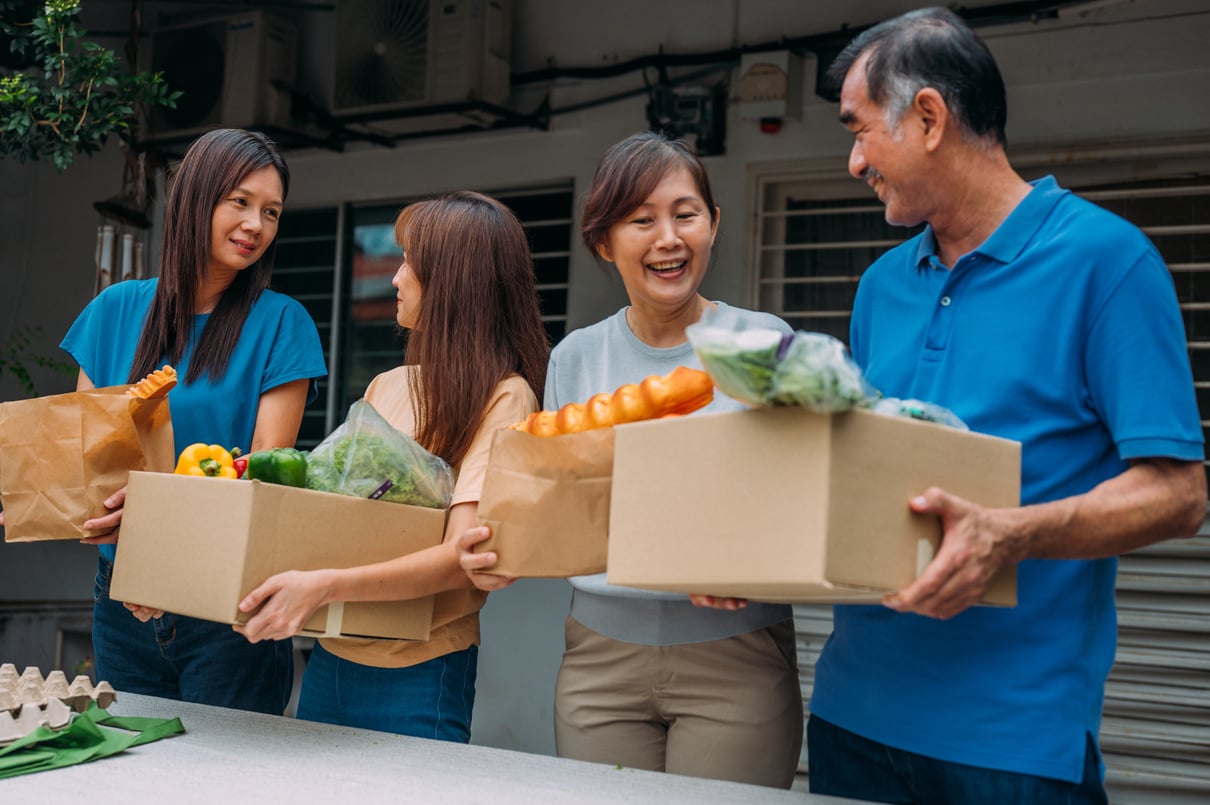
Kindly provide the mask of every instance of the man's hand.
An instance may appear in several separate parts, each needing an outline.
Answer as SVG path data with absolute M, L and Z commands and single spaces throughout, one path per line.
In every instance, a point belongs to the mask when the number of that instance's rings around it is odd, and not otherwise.
M 884 605 L 899 612 L 911 612 L 939 619 L 951 618 L 978 602 L 997 572 L 1007 564 L 1020 561 L 1025 552 L 1020 539 L 1010 527 L 1012 509 L 987 509 L 933 487 L 909 502 L 910 509 L 919 514 L 931 514 L 940 517 L 943 534 L 937 554 L 917 579 L 899 592 L 883 598 Z

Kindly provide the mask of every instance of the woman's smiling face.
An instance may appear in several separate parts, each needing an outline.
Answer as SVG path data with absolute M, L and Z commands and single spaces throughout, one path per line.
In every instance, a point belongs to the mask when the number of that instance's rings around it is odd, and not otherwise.
M 683 167 L 668 172 L 642 204 L 611 227 L 604 242 L 597 248 L 601 257 L 615 265 L 621 277 L 632 305 L 641 308 L 679 308 L 696 296 L 708 266 L 718 223 L 717 209 L 712 212 L 704 201 L 690 172 Z
M 274 167 L 267 166 L 253 171 L 243 178 L 234 189 L 220 200 L 212 215 L 210 239 L 210 271 L 212 275 L 228 272 L 236 273 L 254 264 L 262 255 L 275 238 L 283 204 L 283 189 L 280 175 Z

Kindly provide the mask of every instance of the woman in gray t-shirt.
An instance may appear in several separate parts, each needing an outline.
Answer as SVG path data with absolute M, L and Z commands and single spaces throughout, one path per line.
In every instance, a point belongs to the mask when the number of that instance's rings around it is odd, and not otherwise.
M 566 623 L 566 646 L 555 692 L 555 734 L 558 756 L 631 767 L 789 788 L 799 762 L 803 717 L 791 607 L 754 603 L 735 611 L 694 607 L 687 596 L 611 586 L 601 574 L 574 578 L 571 611 Z M 708 308 L 727 307 L 698 293 L 709 264 L 720 217 L 704 166 L 686 144 L 650 131 L 633 135 L 609 149 L 598 166 L 583 213 L 581 232 L 585 246 L 619 273 L 631 304 L 603 321 L 570 333 L 552 352 L 546 380 L 544 406 L 548 411 L 683 365 L 701 368 L 685 332 Z M 756 326 L 791 332 L 783 321 L 767 313 L 732 310 Z M 462 554 L 467 572 L 494 563 L 494 553 Z M 739 410 L 744 405 L 717 392 L 707 411 Z M 510 582 L 497 576 L 470 573 L 477 584 L 498 587 Z

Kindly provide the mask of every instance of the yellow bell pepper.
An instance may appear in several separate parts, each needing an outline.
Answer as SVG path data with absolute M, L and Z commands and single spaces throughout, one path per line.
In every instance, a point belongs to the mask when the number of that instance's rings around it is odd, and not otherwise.
M 183 449 L 174 473 L 178 474 L 207 477 L 238 478 L 232 454 L 220 445 L 214 444 L 195 443 Z

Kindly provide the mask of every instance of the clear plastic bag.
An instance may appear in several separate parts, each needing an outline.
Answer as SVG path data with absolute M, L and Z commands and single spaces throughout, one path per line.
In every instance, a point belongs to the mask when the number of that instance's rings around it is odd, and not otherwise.
M 687 328 L 687 335 L 704 368 L 725 394 L 750 405 L 762 407 L 799 405 L 819 413 L 833 413 L 868 404 L 879 396 L 839 340 L 826 334 L 801 331 L 787 335 L 778 330 L 752 327 L 732 310 L 709 311 L 699 322 Z
M 447 462 L 427 451 L 414 440 L 391 425 L 365 399 L 353 403 L 345 421 L 310 452 L 308 457 L 307 484 L 310 489 L 432 508 L 448 508 L 453 492 L 453 473 Z
M 915 399 L 888 398 L 879 399 L 871 408 L 874 412 L 888 415 L 906 417 L 940 424 L 961 430 L 969 430 L 968 426 L 958 417 L 948 409 L 938 405 Z
M 780 357 L 773 378 L 771 401 L 775 405 L 799 405 L 820 413 L 834 413 L 869 404 L 878 394 L 849 355 L 843 343 L 827 334 L 798 331 L 787 342 L 783 341 Z
M 687 335 L 706 372 L 710 374 L 718 388 L 730 397 L 754 406 L 765 406 L 771 394 L 783 333 L 776 330 L 746 327 L 743 320 L 726 310 L 706 314 L 699 322 L 687 327 Z

